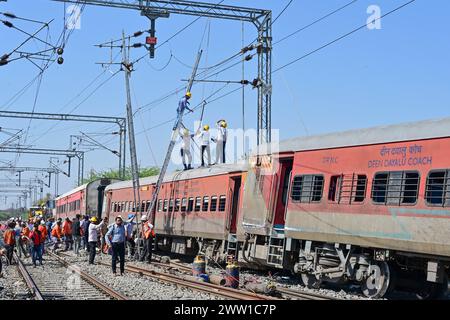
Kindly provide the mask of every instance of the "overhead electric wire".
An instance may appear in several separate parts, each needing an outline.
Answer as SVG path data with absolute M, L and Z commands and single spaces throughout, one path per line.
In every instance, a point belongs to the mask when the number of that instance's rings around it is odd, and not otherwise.
M 293 60 L 288 63 L 277 68 L 272 72 L 272 74 L 277 72 L 287 67 L 292 65 L 301 60 L 305 59 L 313 54 L 318 52 L 341 40 L 346 38 L 351 35 L 365 28 L 370 24 L 368 22 L 362 25 L 343 35 L 305 54 L 298 58 Z M 407 2 L 384 14 L 377 18 L 373 19 L 370 23 L 373 23 L 385 17 L 390 15 L 403 8 L 411 4 L 417 0 L 411 0 Z

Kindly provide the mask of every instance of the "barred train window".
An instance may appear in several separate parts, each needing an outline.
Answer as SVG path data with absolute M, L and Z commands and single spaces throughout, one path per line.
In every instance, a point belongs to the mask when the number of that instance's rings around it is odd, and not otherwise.
M 336 202 L 342 204 L 362 203 L 366 197 L 367 177 L 366 175 L 354 174 L 341 174 L 343 175 L 331 176 L 328 197 L 328 201 Z
M 176 199 L 175 202 L 175 212 L 178 212 L 180 209 L 181 201 L 180 199 Z
M 315 202 L 320 202 L 322 198 L 324 183 L 324 177 L 320 175 L 302 175 L 300 176 L 295 176 L 293 182 L 291 194 L 291 197 L 294 202 L 308 203 Z
M 187 200 L 186 198 L 182 198 L 181 210 L 182 212 L 186 212 L 187 206 Z
M 209 202 L 209 198 L 210 197 L 207 196 L 203 197 L 203 200 L 202 211 L 206 212 L 207 210 L 208 212 Z
M 427 204 L 433 206 L 437 206 L 450 207 L 450 170 L 437 170 L 429 173 L 427 180 L 426 188 L 426 192 L 425 196 Z
M 167 212 L 168 208 L 168 202 L 169 202 L 166 198 L 164 201 L 163 211 L 166 212 Z
M 420 177 L 418 172 L 400 171 L 396 172 L 387 172 L 375 174 L 372 189 L 372 198 L 375 203 L 389 205 L 414 205 L 417 201 Z
M 221 197 L 220 195 L 219 202 L 219 211 L 223 212 L 224 211 L 226 210 L 226 197 L 227 196 L 223 195 Z
M 190 197 L 192 198 L 189 198 L 188 203 L 188 207 L 187 211 L 190 212 L 192 212 L 194 207 L 194 198 Z
M 162 211 L 163 201 L 161 198 L 158 202 L 158 206 L 157 211 L 160 212 Z
M 200 211 L 201 207 L 201 197 L 196 197 L 195 206 L 195 210 L 196 212 Z
M 217 196 L 212 196 L 211 199 L 210 211 L 213 212 L 217 210 Z

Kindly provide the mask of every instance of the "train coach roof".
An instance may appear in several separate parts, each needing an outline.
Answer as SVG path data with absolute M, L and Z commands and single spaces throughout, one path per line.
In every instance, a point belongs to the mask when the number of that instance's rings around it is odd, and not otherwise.
M 164 182 L 176 181 L 206 177 L 219 175 L 231 173 L 236 172 L 241 172 L 249 170 L 247 164 L 243 163 L 236 164 L 228 164 L 214 165 L 208 168 L 201 168 L 184 171 L 175 172 L 165 175 Z M 132 188 L 132 180 L 128 181 L 124 181 L 115 183 L 110 185 L 106 187 L 105 191 L 121 189 L 128 188 Z M 153 184 L 157 183 L 158 176 L 153 176 L 151 177 L 142 178 L 139 180 L 141 186 Z
M 429 139 L 446 137 L 450 137 L 450 117 L 440 119 L 406 123 L 394 125 L 382 126 L 364 129 L 360 129 L 326 134 L 314 136 L 299 137 L 287 140 L 281 141 L 278 148 L 272 147 L 272 150 L 277 150 L 281 153 L 298 151 L 315 150 L 356 146 L 388 143 Z M 260 154 L 265 154 L 266 146 L 262 145 Z
M 64 198 L 77 192 L 85 189 L 88 185 L 88 183 L 81 185 L 76 188 L 69 191 L 61 195 L 54 199 L 57 200 Z

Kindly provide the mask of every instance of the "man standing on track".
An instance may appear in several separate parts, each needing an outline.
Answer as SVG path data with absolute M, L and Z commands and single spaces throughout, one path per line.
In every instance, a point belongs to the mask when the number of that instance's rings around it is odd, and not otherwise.
M 72 250 L 72 222 L 69 220 L 71 219 L 67 217 L 64 222 L 63 225 L 63 234 L 65 238 L 65 247 L 64 251 Z
M 6 250 L 6 256 L 10 264 L 14 263 L 13 262 L 13 256 L 14 248 L 16 244 L 15 230 L 14 230 L 16 223 L 14 222 L 9 222 L 8 227 L 8 228 L 4 233 L 4 246 Z
M 129 214 L 127 223 L 125 224 L 126 232 L 126 241 L 128 249 L 128 258 L 131 259 L 134 257 L 135 249 L 135 245 L 134 238 L 135 240 L 134 233 L 134 227 L 136 224 L 133 220 L 135 216 L 134 214 Z
M 89 256 L 89 264 L 94 264 L 95 257 L 96 253 L 98 238 L 99 231 L 100 231 L 104 223 L 103 219 L 99 224 L 98 222 L 98 218 L 93 216 L 90 220 L 91 223 L 89 225 L 88 234 Z
M 141 219 L 142 225 L 143 223 L 144 239 L 144 250 L 142 255 L 143 256 L 139 258 L 142 263 L 145 259 L 150 264 L 151 262 L 153 246 L 153 239 L 155 236 L 154 228 L 152 224 L 148 221 L 147 215 L 143 215 Z
M 80 215 L 76 215 L 76 217 L 73 222 L 72 225 L 72 233 L 74 245 L 73 246 L 74 253 L 78 256 L 81 243 L 81 239 L 82 233 L 81 229 L 80 220 L 81 216 Z
M 126 230 L 123 224 L 123 220 L 121 216 L 117 216 L 115 220 L 115 224 L 112 225 L 108 230 L 104 238 L 109 247 L 112 248 L 112 271 L 115 276 L 117 276 L 116 269 L 116 265 L 118 258 L 120 262 L 120 273 L 121 277 L 124 273 L 125 263 L 125 252 L 126 234 Z

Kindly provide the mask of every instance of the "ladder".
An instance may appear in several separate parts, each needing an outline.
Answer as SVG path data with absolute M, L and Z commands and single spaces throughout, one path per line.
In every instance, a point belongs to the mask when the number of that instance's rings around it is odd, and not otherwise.
M 284 250 L 284 241 L 285 243 L 284 231 L 280 232 L 278 232 L 282 230 L 278 230 L 274 229 L 275 233 L 274 233 L 270 236 L 267 257 L 267 263 L 274 266 L 281 267 L 283 266 Z
M 159 193 L 170 161 L 170 159 L 178 137 L 178 133 L 182 124 L 183 114 L 179 114 L 177 118 L 176 122 L 169 145 L 161 170 L 152 195 L 151 203 L 148 209 L 147 213 L 152 216 L 151 220 L 154 225 L 154 217 L 152 214 L 154 211 Z M 191 90 L 198 68 L 198 67 L 202 53 L 202 50 L 200 50 L 197 56 L 197 59 L 189 83 L 187 87 L 187 93 Z

